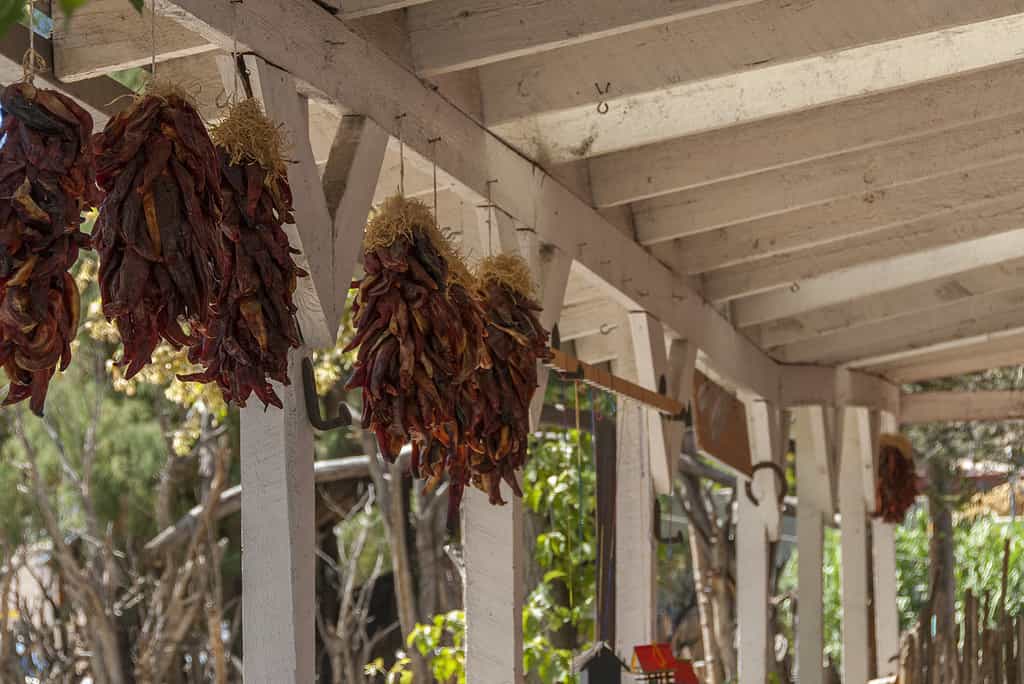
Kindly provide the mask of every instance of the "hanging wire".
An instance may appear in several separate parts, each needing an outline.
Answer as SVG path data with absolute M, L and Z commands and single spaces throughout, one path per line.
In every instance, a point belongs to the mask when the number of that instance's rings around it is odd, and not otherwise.
M 234 76 L 233 88 L 234 90 L 233 94 L 234 104 L 238 102 L 241 85 L 241 78 L 239 60 L 239 56 L 237 32 L 237 7 L 241 0 L 232 0 L 232 54 L 231 52 Z
M 441 137 L 435 137 L 428 141 L 431 145 L 432 167 L 433 195 L 433 210 L 435 221 L 439 222 L 438 215 L 438 196 L 437 173 L 437 166 L 436 143 L 440 141 Z
M 403 113 L 396 116 L 397 126 L 397 136 L 399 144 L 400 164 L 399 194 L 403 197 L 405 196 L 405 170 L 404 147 L 404 142 L 402 132 L 402 121 L 407 114 Z
M 579 382 L 577 379 L 574 383 L 574 394 L 576 429 L 576 440 L 577 452 L 576 456 L 577 476 L 578 513 L 577 528 L 578 537 L 581 554 L 584 540 L 584 515 L 585 503 L 583 479 L 583 452 L 580 413 Z
M 45 70 L 47 65 L 45 60 L 35 49 L 35 15 L 34 0 L 28 0 L 28 17 L 29 39 L 29 47 L 22 59 L 23 77 L 23 81 L 30 84 L 34 83 L 34 78 L 37 71 Z
M 154 81 L 156 77 L 156 23 L 157 11 L 156 0 L 152 0 L 151 33 L 151 77 Z

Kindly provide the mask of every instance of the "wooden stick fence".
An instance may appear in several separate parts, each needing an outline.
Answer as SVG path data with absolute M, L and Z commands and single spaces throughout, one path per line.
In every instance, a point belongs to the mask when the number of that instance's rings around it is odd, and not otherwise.
M 932 635 L 932 604 L 926 606 L 915 629 L 905 635 L 901 655 L 900 684 L 1024 684 L 1024 615 L 1008 616 L 1008 581 L 1011 544 L 1009 538 L 1005 545 L 1001 590 L 997 600 L 990 594 L 976 596 L 969 591 L 965 597 L 964 618 L 952 635 Z

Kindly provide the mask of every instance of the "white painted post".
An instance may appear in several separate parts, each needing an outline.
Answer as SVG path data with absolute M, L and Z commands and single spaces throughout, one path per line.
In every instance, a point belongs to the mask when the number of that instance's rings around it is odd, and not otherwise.
M 628 660 L 635 646 L 652 643 L 655 635 L 656 607 L 656 548 L 653 535 L 654 490 L 650 464 L 647 410 L 637 403 L 619 398 L 617 407 L 616 492 L 615 576 L 616 580 L 616 653 Z M 624 369 L 617 366 L 615 374 L 624 375 Z M 619 366 L 629 366 L 628 361 Z
M 308 684 L 315 681 L 314 629 L 315 587 L 314 565 L 315 517 L 313 430 L 304 411 L 300 363 L 303 350 L 292 350 L 289 363 L 290 386 L 274 385 L 285 407 L 265 409 L 254 399 L 241 412 L 242 550 L 244 642 L 244 681 L 253 684 Z
M 871 438 L 868 409 L 846 406 L 843 410 L 845 424 L 840 467 L 839 503 L 841 521 L 843 636 L 843 669 L 845 682 L 854 683 L 866 682 L 869 678 L 869 605 L 867 519 L 863 485 L 865 455 L 870 453 Z
M 466 673 L 468 682 L 492 682 L 496 684 L 521 684 L 523 680 L 522 611 L 525 600 L 523 578 L 524 562 L 521 500 L 514 498 L 504 507 L 491 506 L 487 494 L 468 487 L 463 502 L 463 555 L 466 567 L 464 606 L 466 617 Z
M 768 650 L 767 618 L 768 602 L 768 540 L 762 514 L 742 489 L 745 478 L 738 478 L 737 484 L 741 489 L 738 494 L 737 539 L 737 611 L 739 642 L 738 652 L 739 670 L 739 684 L 765 684 L 768 670 L 767 654 Z
M 467 681 L 501 684 L 520 684 L 523 680 L 522 610 L 525 603 L 523 517 L 522 502 L 514 498 L 504 507 L 491 506 L 485 494 L 469 488 L 462 503 L 463 553 L 466 569 L 464 601 L 466 620 L 466 663 Z M 518 230 L 512 218 L 497 210 L 481 211 L 478 224 L 484 246 L 494 245 L 494 251 L 517 251 L 526 259 L 537 282 L 542 310 L 539 321 L 549 330 L 559 318 L 572 260 L 558 250 L 545 248 L 539 244 L 533 230 Z M 548 375 L 544 368 L 539 377 L 539 387 L 531 407 L 531 425 L 535 426 L 539 420 Z
M 873 604 L 877 647 L 877 677 L 883 677 L 897 674 L 899 666 L 899 650 L 900 630 L 897 600 L 897 579 L 895 533 L 895 525 L 886 523 L 880 519 L 872 519 L 872 544 L 874 579 L 874 600 Z M 888 412 L 880 412 L 880 428 L 882 433 L 897 433 L 898 427 L 895 416 Z M 873 447 L 877 454 L 877 443 Z
M 834 444 L 828 439 L 825 412 L 833 410 L 819 406 L 808 406 L 796 409 L 796 447 L 798 564 L 797 651 L 799 679 L 802 684 L 824 684 L 823 639 L 824 617 L 823 578 L 824 526 L 826 518 L 833 515 L 829 470 Z

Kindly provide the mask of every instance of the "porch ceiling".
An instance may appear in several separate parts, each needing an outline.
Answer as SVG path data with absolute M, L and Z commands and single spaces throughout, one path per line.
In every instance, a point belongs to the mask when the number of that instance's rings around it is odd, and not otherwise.
M 629 348 L 626 311 L 643 307 L 679 337 L 696 337 L 702 352 L 727 377 L 761 395 L 777 381 L 780 363 L 846 365 L 901 382 L 1024 362 L 1024 104 L 1024 0 L 923 0 L 895 4 L 886 0 L 428 0 L 302 0 L 233 4 L 228 0 L 161 0 L 159 67 L 202 79 L 201 92 L 221 92 L 215 64 L 236 24 L 239 43 L 294 74 L 312 95 L 311 132 L 314 157 L 325 163 L 341 112 L 336 99 L 396 135 L 395 115 L 406 112 L 407 192 L 432 197 L 431 156 L 440 162 L 438 217 L 477 255 L 486 249 L 476 225 L 484 196 L 575 259 L 559 329 L 585 361 L 611 360 Z M 123 0 L 92 0 L 89 20 L 103 26 L 109 47 L 86 48 L 60 32 L 54 38 L 55 72 L 66 80 L 110 86 L 100 75 L 138 62 L 135 19 L 122 16 Z M 398 186 L 398 145 L 391 144 L 378 183 L 377 200 Z

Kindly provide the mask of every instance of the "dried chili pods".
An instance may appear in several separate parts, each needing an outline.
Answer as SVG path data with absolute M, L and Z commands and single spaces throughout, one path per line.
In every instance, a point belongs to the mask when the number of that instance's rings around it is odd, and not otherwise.
M 222 210 L 221 175 L 217 154 L 201 119 L 186 96 L 172 87 L 153 87 L 130 108 L 114 117 L 94 139 L 98 184 L 107 194 L 101 206 L 93 240 L 100 256 L 100 286 L 104 317 L 115 322 L 124 346 L 125 377 L 129 379 L 151 361 L 151 354 L 162 338 L 176 348 L 195 342 L 194 334 L 204 328 L 210 316 L 211 302 L 228 259 L 219 228 Z M 180 323 L 187 322 L 189 333 Z
M 382 455 L 393 462 L 402 446 L 412 441 L 415 459 L 422 457 L 424 446 L 439 457 L 431 462 L 430 479 L 439 481 L 445 462 L 441 451 L 450 445 L 451 427 L 454 423 L 454 387 L 460 367 L 460 351 L 466 339 L 458 313 L 447 297 L 449 270 L 443 240 L 427 207 L 419 201 L 395 196 L 387 200 L 368 225 L 364 245 L 364 277 L 352 285 L 359 289 L 354 308 L 356 334 L 345 350 L 359 348 L 355 370 L 347 388 L 361 387 L 363 398 L 362 426 L 375 432 Z M 413 470 L 427 472 L 416 462 Z
M 913 450 L 909 440 L 899 435 L 882 435 L 880 440 L 879 471 L 876 480 L 876 516 L 888 523 L 898 524 L 904 520 L 907 512 L 914 503 L 918 494 L 916 469 L 913 457 Z
M 222 224 L 228 255 L 222 281 L 216 294 L 214 310 L 209 322 L 188 351 L 190 362 L 204 366 L 202 373 L 180 377 L 184 380 L 218 383 L 226 400 L 243 407 L 252 392 L 267 405 L 283 406 L 268 380 L 288 384 L 288 350 L 302 345 L 293 296 L 298 278 L 308 275 L 296 265 L 283 224 L 293 223 L 292 198 L 282 154 L 280 129 L 267 119 L 254 100 L 249 99 L 232 106 L 225 120 L 213 129 L 223 180 L 224 213 Z
M 58 365 L 63 371 L 71 361 L 71 343 L 76 334 L 79 320 L 79 292 L 68 270 L 75 263 L 80 248 L 89 246 L 89 237 L 80 230 L 83 211 L 97 201 L 90 141 L 93 123 L 89 114 L 64 95 L 23 82 L 10 85 L 2 93 L 3 122 L 0 136 L 7 136 L 0 152 L 0 195 L 7 200 L 0 204 L 0 362 L 11 382 L 4 406 L 29 398 L 31 411 L 42 416 L 47 389 Z
M 488 493 L 492 504 L 503 505 L 500 488 L 501 481 L 506 481 L 516 496 L 522 496 L 515 474 L 526 462 L 529 430 L 529 409 L 532 397 L 538 386 L 537 361 L 549 358 L 548 335 L 536 315 L 541 309 L 533 297 L 529 268 L 519 256 L 499 255 L 482 260 L 478 274 L 480 294 L 487 317 L 485 341 L 491 360 L 491 367 L 478 370 L 478 381 L 483 403 L 481 435 L 485 452 L 475 456 L 471 464 L 474 485 Z

